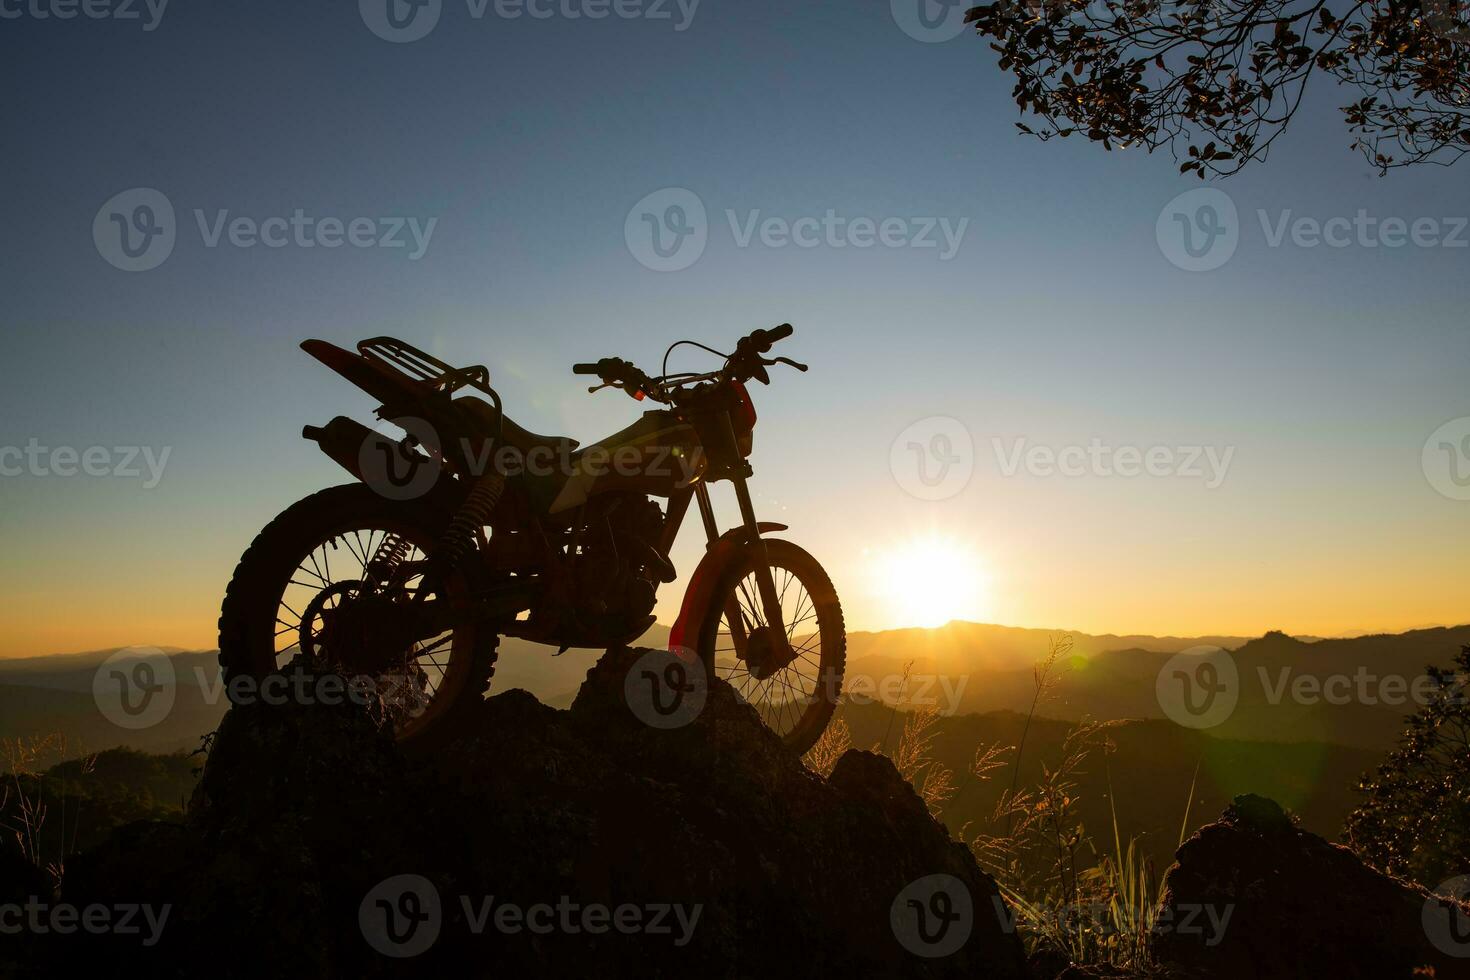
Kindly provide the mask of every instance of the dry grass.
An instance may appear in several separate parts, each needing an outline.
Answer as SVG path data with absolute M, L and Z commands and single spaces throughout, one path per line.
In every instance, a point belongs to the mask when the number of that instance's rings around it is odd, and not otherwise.
M 827 727 L 817 741 L 802 759 L 807 767 L 825 779 L 829 777 L 838 760 L 851 746 L 850 730 L 846 722 L 840 719 L 834 719 Z
M 1020 771 L 1026 736 L 1038 708 L 1052 697 L 1061 675 L 1057 663 L 1071 650 L 1071 638 L 1057 638 L 1033 672 L 1035 691 L 1018 746 L 984 745 L 977 748 L 972 773 L 981 780 L 993 778 L 1010 765 L 1011 778 L 989 819 L 969 840 L 978 862 L 995 877 L 1015 916 L 1028 948 L 1051 947 L 1080 964 L 1106 964 L 1144 974 L 1155 968 L 1149 941 L 1163 884 L 1149 861 L 1141 858 L 1133 840 L 1123 845 L 1109 774 L 1109 801 L 1112 820 L 1111 850 L 1100 850 L 1084 828 L 1079 813 L 1079 778 L 1096 762 L 1106 767 L 1114 746 L 1109 733 L 1122 722 L 1085 720 L 1073 726 L 1063 742 L 1059 760 L 1041 762 L 1039 779 L 1030 787 L 1020 786 Z M 1188 822 L 1187 804 L 1180 839 Z
M 906 715 L 898 744 L 891 758 L 900 775 L 911 783 L 931 813 L 938 816 L 944 803 L 955 793 L 953 773 L 931 756 L 932 741 L 938 733 L 933 729 L 940 716 L 937 705 L 918 706 Z
M 64 778 L 58 790 L 61 805 L 56 814 L 58 829 L 55 839 L 59 842 L 53 854 L 47 852 L 42 832 L 51 816 L 51 805 L 41 773 L 72 756 L 66 737 L 59 734 L 0 739 L 0 757 L 4 762 L 3 782 L 0 786 L 0 833 L 13 839 L 24 857 L 33 864 L 49 873 L 58 886 L 64 876 L 66 856 L 74 850 L 79 813 L 68 814 L 65 806 L 68 788 Z M 95 755 L 82 759 L 81 770 L 83 775 L 90 774 L 95 763 Z

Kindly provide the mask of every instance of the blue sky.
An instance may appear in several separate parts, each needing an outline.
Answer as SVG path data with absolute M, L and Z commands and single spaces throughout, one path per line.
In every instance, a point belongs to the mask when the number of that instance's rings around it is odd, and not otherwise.
M 1354 153 L 1334 107 L 1348 95 L 1319 86 L 1268 162 L 1220 185 L 1238 211 L 1238 248 L 1212 272 L 1184 272 L 1162 253 L 1155 225 L 1173 197 L 1199 186 L 1167 157 L 1017 136 L 1009 80 L 977 37 L 922 44 L 901 30 L 888 4 L 704 0 L 688 22 L 673 3 L 670 19 L 475 18 L 464 0 L 447 0 L 427 37 L 399 45 L 374 35 L 355 4 L 266 3 L 166 6 L 153 31 L 127 20 L 0 18 L 0 62 L 6 66 L 3 271 L 7 382 L 0 390 L 0 445 L 169 447 L 162 480 L 9 475 L 0 480 L 0 655 L 141 642 L 208 646 L 219 594 L 249 536 L 290 501 L 341 477 L 298 432 L 337 413 L 367 418 L 371 403 L 295 349 L 299 340 L 395 334 L 455 361 L 485 363 L 518 422 L 591 440 L 630 422 L 638 408 L 611 392 L 589 397 L 571 362 L 621 354 L 653 368 L 667 343 L 685 336 L 720 345 L 756 327 L 795 323 L 788 353 L 814 366 L 758 392 L 757 504 L 830 565 L 860 627 L 905 625 L 878 566 L 917 536 L 939 537 L 976 555 L 984 590 L 955 614 L 1026 625 L 1126 631 L 1342 631 L 1462 620 L 1468 503 L 1435 492 L 1419 461 L 1426 437 L 1444 422 L 1468 416 L 1470 247 L 1271 246 L 1259 218 L 1434 218 L 1444 238 L 1470 210 L 1465 168 L 1421 168 L 1380 178 Z M 1210 491 L 1188 479 L 1004 476 L 991 446 L 993 443 L 1236 446 L 1228 479 Z M 299 210 L 313 218 L 435 221 L 422 258 L 402 248 L 207 247 L 194 213 L 260 222 Z M 741 246 L 729 221 L 820 218 L 830 210 L 844 219 L 968 222 L 958 249 Z M 907 426 L 934 415 L 959 419 L 974 438 L 974 478 L 942 501 L 916 499 L 890 471 L 890 444 Z M 103 202 L 134 187 L 158 190 L 177 213 L 174 251 L 150 272 L 122 272 L 100 256 L 91 229 Z M 708 245 L 696 263 L 675 273 L 646 269 L 624 237 L 630 208 L 665 187 L 690 190 L 706 208 Z

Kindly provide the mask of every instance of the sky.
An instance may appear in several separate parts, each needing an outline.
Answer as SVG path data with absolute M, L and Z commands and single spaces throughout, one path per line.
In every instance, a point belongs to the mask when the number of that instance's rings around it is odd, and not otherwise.
M 719 347 L 760 326 L 796 325 L 782 352 L 812 365 L 756 391 L 755 505 L 829 568 L 855 630 L 933 624 L 952 618 L 1092 632 L 1328 635 L 1464 622 L 1470 557 L 1469 188 L 1465 166 L 1378 174 L 1354 153 L 1335 107 L 1351 95 L 1319 84 L 1269 159 L 1222 183 L 1181 177 L 1172 158 L 1018 135 L 1011 86 L 986 44 L 912 1 L 490 2 L 443 0 L 388 21 L 386 3 L 93 4 L 108 16 L 58 19 L 52 0 L 0 0 L 1 181 L 0 592 L 0 657 L 142 644 L 211 648 L 223 587 L 255 532 L 294 500 L 346 477 L 298 433 L 341 413 L 371 422 L 372 401 L 298 350 L 300 340 L 396 335 L 455 363 L 485 363 L 513 418 L 528 428 L 592 441 L 633 421 L 642 406 L 570 375 L 572 362 L 620 355 L 653 369 L 668 343 L 688 337 Z M 673 556 L 685 576 L 701 552 L 694 521 Z M 661 621 L 676 611 L 683 577 L 660 595 Z M 1312 231 L 1335 218 L 1329 245 Z M 706 364 L 686 349 L 673 366 Z

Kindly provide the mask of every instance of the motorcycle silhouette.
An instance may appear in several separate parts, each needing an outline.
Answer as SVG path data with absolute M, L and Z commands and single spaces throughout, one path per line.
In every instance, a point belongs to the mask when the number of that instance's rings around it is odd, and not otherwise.
M 506 416 L 484 366 L 456 368 L 393 337 L 365 340 L 355 353 L 317 339 L 301 344 L 305 351 L 380 401 L 377 417 L 408 434 L 396 439 L 343 416 L 302 433 L 357 479 L 293 503 L 262 531 L 241 558 L 224 599 L 220 621 L 220 661 L 227 678 L 267 676 L 300 652 L 328 663 L 369 696 L 406 747 L 429 748 L 454 732 L 489 686 L 502 635 L 555 646 L 602 648 L 631 643 L 652 625 L 657 588 L 677 578 L 668 554 L 694 500 L 709 544 L 688 583 L 668 647 L 705 675 L 727 680 L 785 743 L 802 753 L 820 737 L 836 706 L 845 666 L 845 630 L 840 603 L 826 571 L 805 550 L 772 535 L 787 526 L 757 520 L 748 486 L 756 412 L 746 385 L 751 379 L 769 385 L 767 368 L 781 363 L 806 372 L 802 363 L 764 356 L 794 329 L 787 324 L 745 336 L 728 355 L 690 340 L 669 347 L 690 345 L 725 359 L 717 371 L 649 376 L 627 361 L 610 357 L 572 370 L 640 400 L 659 404 L 627 428 L 582 449 L 575 440 L 529 433 Z M 708 486 L 723 479 L 732 483 L 742 523 L 721 532 Z

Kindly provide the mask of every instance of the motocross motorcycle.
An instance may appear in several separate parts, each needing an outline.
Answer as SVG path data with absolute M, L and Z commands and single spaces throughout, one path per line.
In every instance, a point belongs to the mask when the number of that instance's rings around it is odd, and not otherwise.
M 808 552 L 772 534 L 787 526 L 757 520 L 748 486 L 756 413 L 746 383 L 768 383 L 772 365 L 807 366 L 766 353 L 794 330 L 787 324 L 745 336 L 728 355 L 690 340 L 668 348 L 690 345 L 725 359 L 718 371 L 649 375 L 616 357 L 573 366 L 573 370 L 638 399 L 659 404 L 631 425 L 593 445 L 530 433 L 506 416 L 484 366 L 456 368 L 395 338 L 363 340 L 356 353 L 316 339 L 302 349 L 377 399 L 377 416 L 398 438 L 342 416 L 302 433 L 357 479 L 293 503 L 260 533 L 238 563 L 220 617 L 220 661 L 228 681 L 243 676 L 262 680 L 301 652 L 365 686 L 405 747 L 429 748 L 454 731 L 490 685 L 500 636 L 560 647 L 603 648 L 631 643 L 653 625 L 656 590 L 677 577 L 668 555 L 693 501 L 709 543 L 687 586 L 668 646 L 692 668 L 728 681 L 790 747 L 804 753 L 826 728 L 838 700 L 845 664 L 845 628 L 839 600 L 827 574 Z M 721 531 L 708 486 L 721 479 L 732 483 L 742 522 Z

